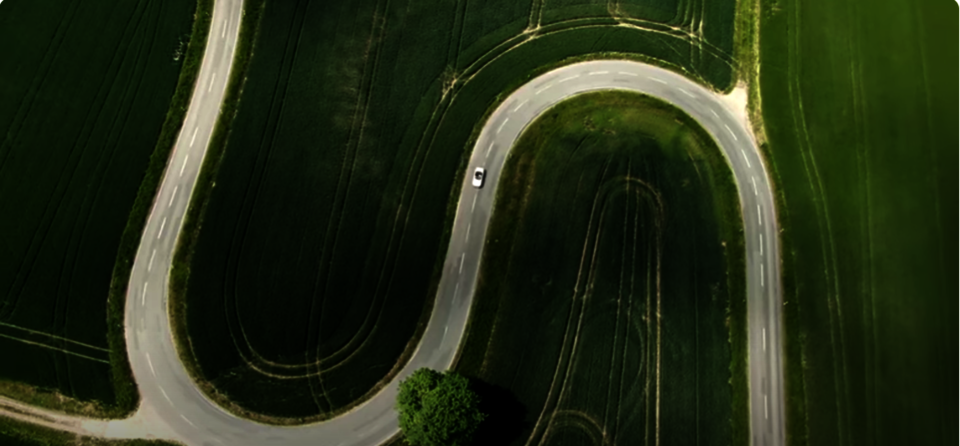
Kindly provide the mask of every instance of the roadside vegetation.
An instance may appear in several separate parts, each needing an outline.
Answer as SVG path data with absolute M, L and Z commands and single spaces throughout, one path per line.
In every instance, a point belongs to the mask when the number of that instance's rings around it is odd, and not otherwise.
M 733 354 L 744 347 L 745 285 L 744 253 L 738 196 L 731 171 L 718 147 L 697 123 L 677 109 L 658 100 L 637 93 L 605 92 L 579 95 L 543 113 L 524 133 L 505 164 L 488 235 L 468 334 L 455 370 L 514 392 L 526 410 L 521 432 L 509 445 L 548 439 L 551 444 L 582 444 L 603 437 L 612 444 L 634 444 L 658 437 L 667 444 L 685 444 L 708 438 L 712 444 L 746 444 L 747 413 L 736 408 L 735 398 L 746 399 L 745 358 Z
M 399 425 L 405 441 L 409 444 L 420 446 L 470 446 L 476 443 L 478 429 L 489 416 L 480 410 L 481 397 L 473 390 L 469 379 L 452 371 L 440 372 L 426 368 L 421 368 L 400 382 L 396 403 L 399 420 Z
M 779 218 L 782 234 L 786 335 L 786 374 L 788 443 L 795 446 L 890 445 L 909 444 L 944 445 L 957 443 L 953 386 L 958 364 L 947 355 L 956 351 L 957 307 L 953 228 L 957 226 L 956 190 L 957 172 L 952 166 L 958 155 L 956 122 L 957 6 L 953 1 L 927 0 L 916 2 L 892 0 L 810 1 L 782 0 L 763 2 L 760 33 L 762 115 L 769 143 L 763 147 L 777 186 Z
M 82 436 L 58 430 L 48 428 L 8 418 L 0 418 L 0 443 L 4 446 L 184 446 L 180 443 L 161 440 L 133 439 L 105 439 Z
M 659 24 L 641 8 L 600 17 L 542 22 L 536 12 L 543 2 L 520 3 L 510 0 L 479 2 L 378 1 L 266 3 L 236 111 L 223 140 L 210 147 L 217 155 L 208 159 L 175 262 L 171 296 L 181 354 L 206 394 L 232 412 L 268 423 L 293 424 L 325 419 L 350 409 L 389 382 L 415 348 L 430 313 L 445 251 L 457 189 L 473 139 L 486 113 L 502 96 L 551 65 L 599 54 L 644 60 L 681 72 L 719 91 L 732 88 L 734 2 L 726 1 L 674 11 L 668 24 Z
M 210 8 L 211 1 L 174 0 L 161 2 L 5 2 L 0 17 L 0 41 L 7 42 L 0 51 L 6 69 L 0 74 L 0 186 L 0 228 L 0 293 L 0 349 L 9 360 L 0 362 L 0 394 L 35 405 L 89 416 L 120 417 L 134 410 L 139 400 L 128 362 L 122 327 L 125 286 L 140 232 L 189 97 L 203 47 L 190 37 L 206 34 L 203 8 Z

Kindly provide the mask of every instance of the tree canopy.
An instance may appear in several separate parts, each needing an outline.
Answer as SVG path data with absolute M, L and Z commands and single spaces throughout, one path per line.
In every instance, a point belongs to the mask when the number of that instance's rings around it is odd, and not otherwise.
M 400 382 L 396 408 L 399 413 L 399 421 L 400 427 L 408 443 L 415 446 L 467 446 L 472 444 L 478 428 L 487 415 L 479 410 L 480 397 L 470 388 L 470 381 L 465 377 L 454 372 L 441 373 L 427 368 L 422 368 Z

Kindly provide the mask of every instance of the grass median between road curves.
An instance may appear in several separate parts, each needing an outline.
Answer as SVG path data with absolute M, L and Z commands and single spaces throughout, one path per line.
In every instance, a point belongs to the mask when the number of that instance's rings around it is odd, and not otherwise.
M 223 154 L 206 164 L 196 197 L 206 203 L 186 223 L 188 241 L 178 249 L 171 294 L 177 338 L 187 366 L 206 394 L 234 413 L 271 423 L 292 424 L 326 419 L 357 405 L 389 381 L 416 346 L 433 300 L 445 252 L 450 220 L 448 209 L 475 124 L 505 89 L 546 65 L 598 53 L 628 53 L 690 75 L 719 90 L 730 87 L 733 34 L 695 51 L 696 39 L 678 37 L 673 25 L 652 29 L 620 25 L 612 17 L 544 23 L 535 36 L 522 35 L 530 17 L 529 6 L 506 0 L 452 3 L 365 1 L 332 4 L 306 1 L 266 4 L 243 89 Z M 705 33 L 724 31 L 723 22 L 733 23 L 733 2 L 701 10 Z
M 782 0 L 764 3 L 760 28 L 762 112 L 768 138 L 764 153 L 776 182 L 783 257 L 786 343 L 785 359 L 788 443 L 797 446 L 956 444 L 957 435 L 952 417 L 957 397 L 951 392 L 958 365 L 943 354 L 957 350 L 955 337 L 957 308 L 953 228 L 958 226 L 955 195 L 958 172 L 951 167 L 957 158 L 956 107 L 957 8 L 954 2 L 933 0 L 916 2 L 857 0 L 847 2 Z
M 511 438 L 498 438 L 499 445 L 548 440 L 553 444 L 578 444 L 602 437 L 611 444 L 631 444 L 658 437 L 666 444 L 685 444 L 707 439 L 713 444 L 746 444 L 747 412 L 734 400 L 747 398 L 744 249 L 738 192 L 725 158 L 707 133 L 683 112 L 652 97 L 626 92 L 583 93 L 548 110 L 527 128 L 510 154 L 500 180 L 468 332 L 456 370 L 513 392 L 525 408 L 522 426 Z
M 61 1 L 38 4 L 29 2 L 5 3 L 0 18 L 0 40 L 19 43 L 2 49 L 7 69 L 0 76 L 0 135 L 0 214 L 18 216 L 2 220 L 2 241 L 7 253 L 0 261 L 0 349 L 18 360 L 0 364 L 0 393 L 34 405 L 87 416 L 121 417 L 135 410 L 139 397 L 130 371 L 123 336 L 124 290 L 144 219 L 183 114 L 202 55 L 211 0 L 165 2 L 101 2 L 95 5 Z

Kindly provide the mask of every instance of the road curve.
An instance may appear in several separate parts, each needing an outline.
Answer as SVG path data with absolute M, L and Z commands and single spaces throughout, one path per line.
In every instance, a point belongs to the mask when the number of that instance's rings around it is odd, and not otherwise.
M 132 419 L 108 421 L 90 420 L 25 407 L 0 399 L 0 412 L 28 412 L 22 419 L 80 433 L 117 438 L 137 437 L 145 434 L 181 441 L 190 445 L 285 445 L 372 446 L 381 444 L 399 431 L 393 405 L 399 380 L 421 367 L 445 369 L 451 366 L 464 333 L 475 288 L 483 246 L 500 173 L 509 151 L 525 127 L 546 109 L 573 95 L 596 90 L 620 89 L 645 93 L 676 105 L 697 120 L 715 138 L 733 169 L 741 198 L 747 253 L 750 391 L 750 422 L 753 445 L 784 445 L 781 349 L 781 293 L 777 231 L 772 192 L 757 148 L 744 118 L 737 111 L 728 109 L 718 95 L 677 74 L 645 64 L 625 61 L 592 61 L 566 66 L 537 77 L 508 96 L 489 118 L 474 147 L 465 178 L 433 313 L 417 350 L 396 378 L 374 397 L 348 413 L 328 421 L 299 427 L 266 426 L 228 414 L 200 393 L 179 360 L 172 337 L 167 310 L 167 281 L 174 247 L 219 111 L 230 74 L 242 10 L 242 0 L 217 0 L 215 4 L 210 35 L 193 98 L 142 237 L 129 284 L 125 317 L 128 354 L 142 397 L 141 407 Z M 469 175 L 478 165 L 487 168 L 486 185 L 481 189 L 472 188 Z

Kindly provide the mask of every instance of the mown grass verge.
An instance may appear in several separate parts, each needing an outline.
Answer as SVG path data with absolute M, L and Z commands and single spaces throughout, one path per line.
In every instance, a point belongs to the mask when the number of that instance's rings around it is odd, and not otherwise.
M 647 183 L 663 197 L 664 277 L 664 379 L 663 438 L 679 441 L 699 434 L 715 443 L 745 444 L 746 413 L 738 413 L 733 398 L 746 389 L 746 355 L 734 353 L 746 349 L 744 250 L 737 190 L 726 162 L 707 134 L 689 117 L 677 116 L 690 132 L 681 138 L 670 137 L 666 151 L 677 150 L 677 141 L 700 141 L 703 146 L 677 158 L 655 154 L 657 147 L 648 143 L 641 149 L 629 143 L 616 150 L 618 138 L 641 142 L 634 120 L 629 127 L 606 125 L 621 112 L 633 105 L 633 93 L 584 94 L 547 111 L 526 131 L 508 159 L 499 187 L 495 210 L 487 238 L 479 283 L 466 339 L 456 366 L 457 371 L 511 389 L 527 407 L 525 433 L 511 440 L 520 445 L 531 434 L 544 435 L 533 427 L 544 404 L 543 396 L 552 379 L 555 362 L 571 361 L 567 348 L 543 340 L 548 332 L 563 338 L 562 326 L 572 308 L 568 303 L 576 274 L 561 267 L 563 257 L 576 265 L 581 257 L 581 245 L 563 247 L 587 232 L 591 201 L 582 198 L 609 187 L 584 172 L 597 168 L 615 152 L 619 155 L 604 168 L 611 169 L 610 178 L 623 178 L 632 163 L 630 178 Z M 582 399 L 575 410 L 596 409 L 610 400 L 607 391 L 582 393 L 593 377 L 567 390 Z M 605 296 L 617 295 L 616 286 L 602 280 L 581 283 L 580 290 L 591 289 L 591 308 L 609 308 Z M 701 392 L 705 406 L 696 429 L 672 420 L 678 409 L 689 414 L 696 394 Z M 606 376 L 612 359 L 625 367 L 637 367 L 628 357 L 592 361 L 581 358 L 592 349 L 583 345 L 578 363 L 592 363 L 587 369 Z M 642 112 L 646 124 L 639 129 L 674 125 L 674 111 L 654 120 L 648 117 L 665 112 L 662 104 Z M 636 441 L 643 436 L 629 427 L 601 424 L 608 438 Z M 599 241 L 601 250 L 614 248 L 620 258 L 620 240 Z M 632 401 L 632 391 L 613 392 L 616 401 Z M 582 212 L 558 210 L 578 201 Z M 599 315 L 585 316 L 586 329 Z M 685 270 L 682 263 L 706 265 Z M 696 280 L 676 280 L 692 273 Z M 658 103 L 643 96 L 643 104 Z M 632 427 L 644 424 L 633 417 Z M 572 172 L 590 164 L 580 174 Z M 643 357 L 651 356 L 642 346 Z M 691 394 L 685 387 L 698 389 Z

